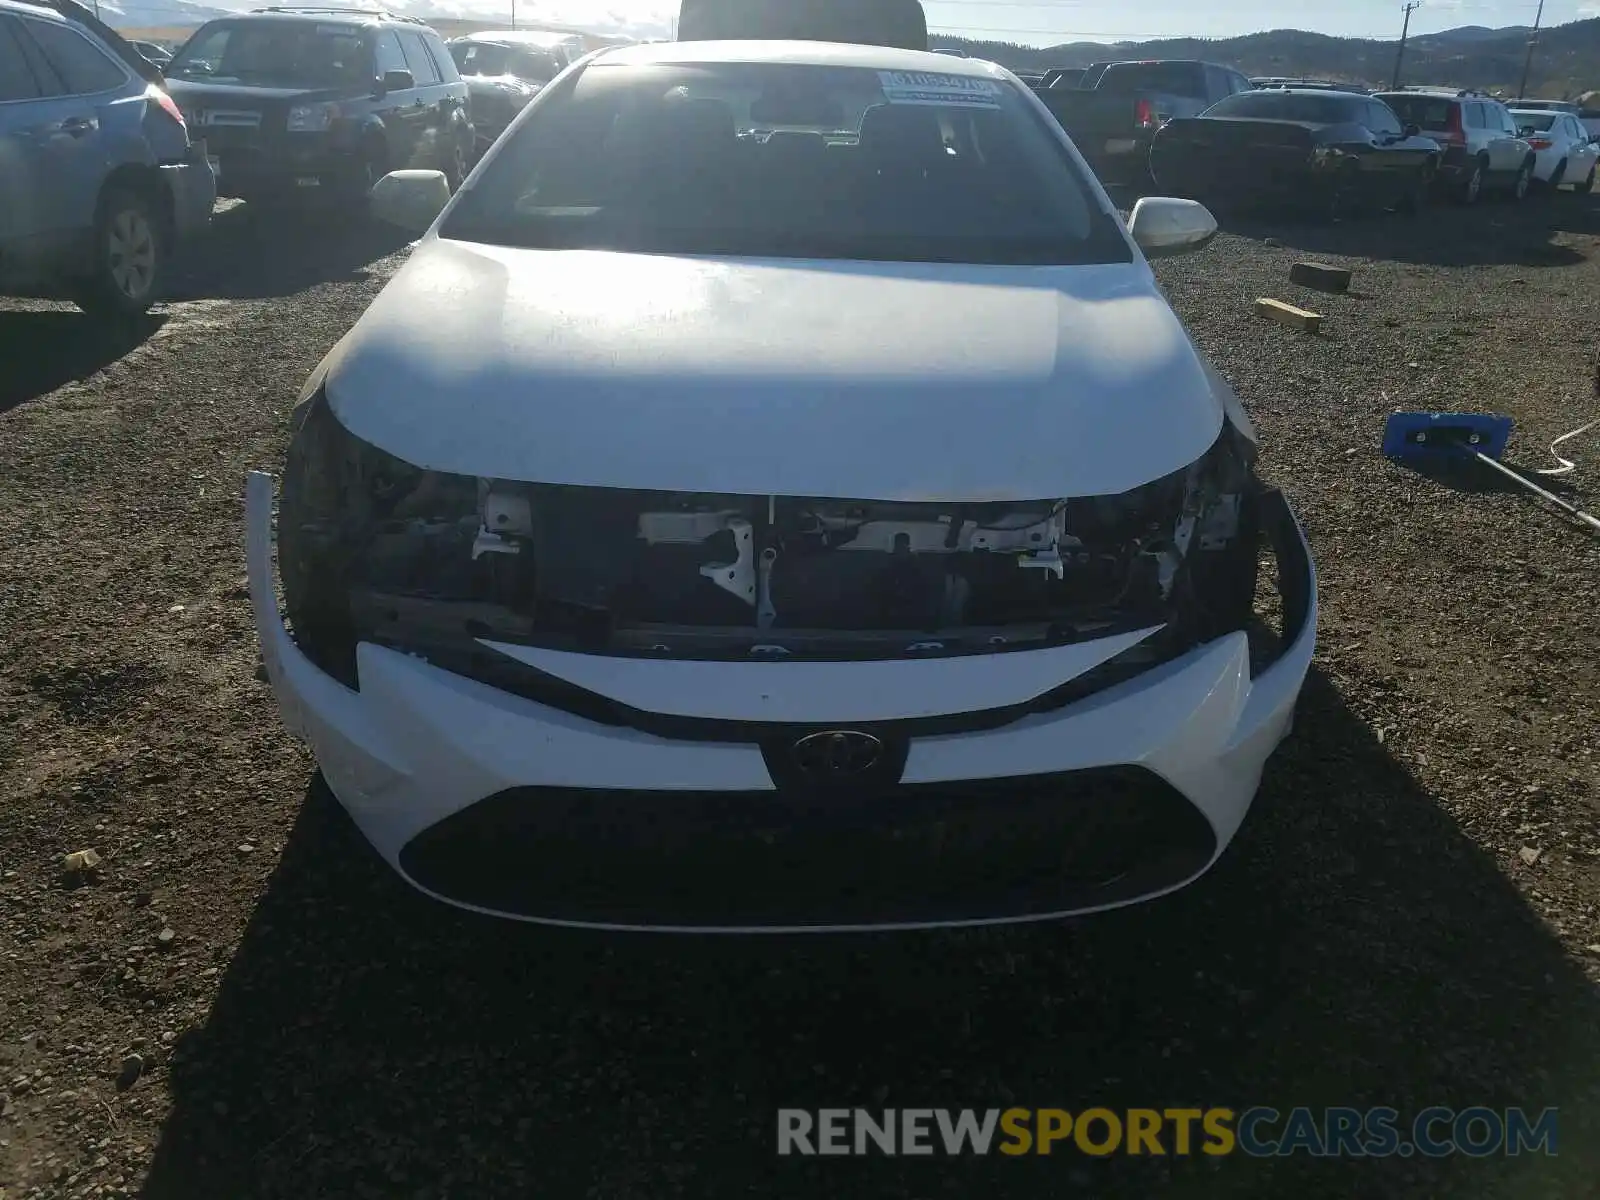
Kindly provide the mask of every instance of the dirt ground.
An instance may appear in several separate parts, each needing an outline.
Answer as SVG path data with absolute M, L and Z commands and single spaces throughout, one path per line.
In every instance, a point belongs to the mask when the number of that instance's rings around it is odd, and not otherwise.
M 1059 1196 L 1580 1198 L 1600 1193 L 1600 698 L 1599 541 L 1505 490 L 1455 490 L 1384 462 L 1377 447 L 1391 408 L 1476 408 L 1516 418 L 1510 461 L 1544 467 L 1549 440 L 1600 413 L 1592 384 L 1600 338 L 1600 201 L 1563 197 L 1335 226 L 1247 225 L 1158 271 L 1183 319 L 1240 392 L 1263 435 L 1266 474 L 1286 488 L 1308 528 L 1322 579 L 1320 647 L 1295 732 L 1274 761 L 1241 836 L 1213 873 L 1171 899 L 1097 919 L 1007 932 L 732 941 L 566 934 L 463 917 L 409 894 L 355 836 L 280 723 L 258 663 L 243 581 L 242 496 L 245 470 L 278 465 L 296 388 L 401 261 L 403 246 L 379 233 L 264 225 L 241 208 L 221 215 L 174 304 L 136 339 L 107 340 L 57 306 L 0 302 L 0 1198 L 140 1195 L 203 1200 L 267 1197 Z M 1560 1106 L 1558 1155 L 1369 1161 L 1131 1158 L 780 1160 L 774 1156 L 776 1107 L 1098 1105 Z M 1289 263 L 1306 256 L 1356 268 L 1352 294 L 1331 298 L 1289 286 Z M 1305 303 L 1327 316 L 1316 337 L 1263 322 L 1250 311 L 1258 295 Z M 1578 489 L 1600 490 L 1600 438 L 1567 444 Z M 63 856 L 90 848 L 103 860 L 92 881 L 64 879 Z

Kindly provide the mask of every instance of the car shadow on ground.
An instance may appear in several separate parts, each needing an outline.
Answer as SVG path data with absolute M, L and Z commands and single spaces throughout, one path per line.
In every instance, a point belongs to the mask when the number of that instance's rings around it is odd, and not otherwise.
M 1585 255 L 1576 248 L 1553 241 L 1553 236 L 1593 224 L 1590 198 L 1563 193 L 1557 196 L 1537 195 L 1517 205 L 1492 195 L 1469 207 L 1439 201 L 1419 216 L 1396 213 L 1366 213 L 1332 222 L 1279 211 L 1226 210 L 1215 214 L 1223 231 L 1258 240 L 1271 238 L 1289 248 L 1314 253 L 1448 267 L 1515 265 L 1534 267 L 1565 267 L 1585 262 Z
M 1120 1195 L 1239 1196 L 1579 1196 L 1600 1167 L 1594 1100 L 1600 1001 L 1508 881 L 1314 672 L 1291 741 L 1274 763 L 1245 831 L 1215 872 L 1173 898 L 1080 922 L 982 932 L 772 940 L 588 935 L 469 918 L 411 895 L 375 861 L 315 781 L 279 866 L 231 962 L 207 1027 L 180 1039 L 170 1064 L 174 1103 L 144 1193 L 155 1200 L 280 1197 Z M 1409 1117 L 1428 1105 L 1561 1106 L 1559 1155 L 1380 1162 L 1176 1156 L 1162 1158 L 1091 1158 L 1063 1144 L 1049 1157 L 812 1159 L 775 1157 L 777 1107 L 1094 1106 L 1390 1105 Z
M 371 264 L 402 249 L 412 238 L 411 234 L 349 212 L 309 206 L 263 208 L 244 202 L 217 211 L 208 230 L 187 251 L 171 290 L 173 300 L 219 299 L 230 300 L 265 299 L 295 294 L 320 284 L 358 281 L 368 276 Z
M 154 315 L 130 321 L 112 322 L 94 318 L 69 307 L 0 310 L 0 414 L 76 380 L 85 379 L 138 347 L 155 334 L 166 321 L 166 316 Z

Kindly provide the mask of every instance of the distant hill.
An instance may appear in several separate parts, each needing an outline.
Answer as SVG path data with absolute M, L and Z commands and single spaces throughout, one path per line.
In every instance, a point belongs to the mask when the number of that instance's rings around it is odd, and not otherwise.
M 118 29 L 167 26 L 195 26 L 219 16 L 227 15 L 221 6 L 214 7 L 185 0 L 99 0 L 98 10 L 102 20 Z M 82 0 L 92 8 L 92 0 Z
M 1113 44 L 1074 42 L 1043 48 L 935 35 L 933 45 L 953 48 L 1021 70 L 1073 67 L 1114 58 L 1202 58 L 1231 65 L 1251 75 L 1307 75 L 1388 87 L 1393 77 L 1397 42 L 1337 37 L 1287 28 L 1227 39 L 1177 39 Z M 1530 28 L 1521 26 L 1498 29 L 1472 26 L 1413 37 L 1407 46 L 1402 82 L 1515 90 L 1522 71 Z M 1600 17 L 1541 30 L 1529 82 L 1529 93 L 1557 97 L 1600 87 Z

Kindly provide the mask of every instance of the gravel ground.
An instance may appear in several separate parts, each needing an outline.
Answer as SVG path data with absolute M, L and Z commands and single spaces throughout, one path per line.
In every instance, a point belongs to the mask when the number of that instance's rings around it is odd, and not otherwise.
M 1600 323 L 1600 201 L 1561 198 L 1332 228 L 1246 226 L 1158 270 L 1181 315 L 1237 388 L 1262 430 L 1268 474 L 1288 489 L 1309 529 L 1322 577 L 1321 647 L 1294 735 L 1274 761 L 1242 836 L 1210 876 L 1169 900 L 1093 920 L 1017 931 L 840 939 L 707 940 L 562 934 L 465 918 L 407 893 L 358 841 L 280 725 L 258 665 L 242 577 L 242 475 L 278 463 L 297 385 L 393 271 L 403 247 L 349 230 L 288 237 L 226 212 L 176 302 L 143 340 L 112 345 L 50 305 L 5 304 L 0 312 L 0 1135 L 0 1197 L 555 1197 L 1045 1195 L 1588 1197 L 1600 1174 L 1600 761 L 1596 755 L 1599 543 L 1513 493 L 1451 489 L 1389 465 L 1376 453 L 1383 416 L 1394 407 L 1498 409 L 1517 419 L 1510 461 L 1544 466 L 1544 445 L 1600 408 L 1591 388 Z M 1509 1105 L 1562 1107 L 1559 1156 L 1352 1163 L 1287 1159 L 776 1160 L 772 1130 L 777 1106 L 999 1106 L 1046 1105 Z M 1307 254 L 1356 269 L 1353 294 L 1331 298 L 1290 287 L 1287 266 Z M 1261 322 L 1249 305 L 1271 294 L 1326 314 L 1320 337 Z M 63 855 L 91 847 L 103 861 L 90 879 L 63 878 Z M 1594 487 L 1600 443 L 1588 442 L 1574 483 Z

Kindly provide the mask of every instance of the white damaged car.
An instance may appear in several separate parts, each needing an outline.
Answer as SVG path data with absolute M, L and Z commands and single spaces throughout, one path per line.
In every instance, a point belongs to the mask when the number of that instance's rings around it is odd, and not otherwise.
M 453 199 L 435 172 L 396 172 L 374 189 L 378 215 L 426 232 L 407 263 L 306 383 L 281 484 L 256 473 L 248 489 L 250 587 L 267 669 L 287 723 L 313 746 L 329 787 L 386 861 L 426 894 L 477 911 L 558 924 L 728 932 L 966 925 L 1049 918 L 1125 905 L 1177 889 L 1206 871 L 1240 828 L 1268 758 L 1288 730 L 1315 641 L 1315 582 L 1308 549 L 1282 494 L 1257 481 L 1253 429 L 1228 385 L 1197 352 L 1158 289 L 1146 258 L 1205 246 L 1217 227 L 1200 204 L 1147 197 L 1124 222 L 1061 130 L 1028 89 L 996 65 L 911 51 L 815 43 L 654 43 L 604 52 L 564 71 L 519 117 Z

